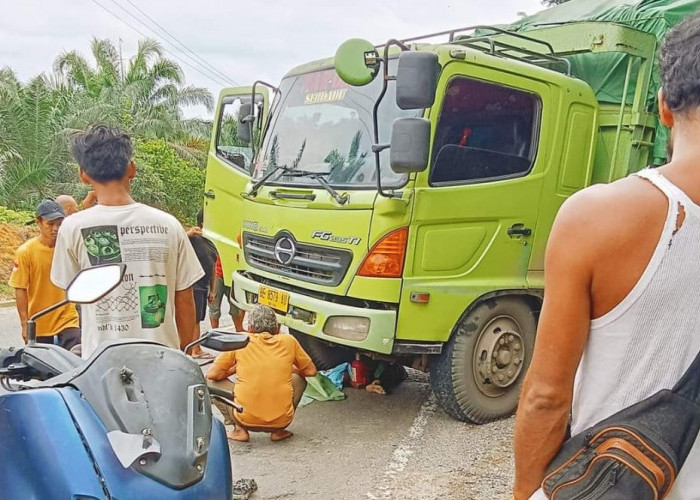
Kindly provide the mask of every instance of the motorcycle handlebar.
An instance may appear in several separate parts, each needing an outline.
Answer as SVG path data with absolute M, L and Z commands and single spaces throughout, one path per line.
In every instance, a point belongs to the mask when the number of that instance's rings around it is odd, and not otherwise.
M 209 385 L 208 384 L 208 389 L 213 399 L 220 401 L 232 407 L 239 413 L 243 413 L 243 408 L 232 400 L 231 397 L 232 396 L 228 391 Z

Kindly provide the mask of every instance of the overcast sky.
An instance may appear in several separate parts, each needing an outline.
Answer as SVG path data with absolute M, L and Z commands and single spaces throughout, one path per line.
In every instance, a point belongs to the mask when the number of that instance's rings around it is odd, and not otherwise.
M 186 83 L 206 87 L 216 96 L 223 86 L 249 85 L 258 78 L 276 84 L 291 67 L 311 60 L 332 56 L 340 43 L 349 38 L 361 37 L 378 44 L 390 38 L 404 38 L 463 26 L 512 22 L 519 12 L 534 13 L 543 8 L 539 0 L 348 0 L 254 0 L 246 1 L 226 0 L 0 0 L 0 66 L 10 66 L 23 81 L 51 69 L 54 58 L 63 51 L 77 50 L 88 57 L 90 40 L 94 37 L 121 40 L 125 60 L 134 53 L 138 40 L 146 35 L 161 41 L 169 57 L 180 61 L 186 76 Z M 162 31 L 154 21 L 216 70 L 211 69 Z M 187 113 L 206 117 L 206 111 L 191 109 Z

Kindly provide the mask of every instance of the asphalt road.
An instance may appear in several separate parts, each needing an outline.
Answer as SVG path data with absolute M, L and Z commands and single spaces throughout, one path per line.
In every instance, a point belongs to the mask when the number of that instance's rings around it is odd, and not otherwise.
M 295 435 L 288 441 L 272 444 L 266 434 L 252 434 L 250 443 L 230 443 L 234 478 L 254 478 L 260 487 L 252 499 L 376 499 L 385 498 L 408 499 L 478 499 L 491 500 L 508 499 L 513 474 L 512 453 L 512 419 L 483 426 L 474 426 L 453 421 L 437 407 L 431 395 L 427 375 L 411 371 L 409 378 L 391 395 L 381 396 L 350 388 L 345 390 L 347 400 L 339 402 L 316 402 L 299 410 L 291 428 Z M 0 346 L 17 345 L 21 342 L 18 317 L 14 308 L 0 308 Z

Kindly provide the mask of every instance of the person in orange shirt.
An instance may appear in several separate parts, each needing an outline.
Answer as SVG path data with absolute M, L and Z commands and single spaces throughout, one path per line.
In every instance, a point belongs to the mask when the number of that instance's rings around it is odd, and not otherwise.
M 279 333 L 280 329 L 273 309 L 258 305 L 248 313 L 249 344 L 244 349 L 224 353 L 218 356 L 206 377 L 215 385 L 232 393 L 235 402 L 243 408 L 243 413 L 234 413 L 230 407 L 217 405 L 225 416 L 230 416 L 236 429 L 228 434 L 229 439 L 241 442 L 249 441 L 249 432 L 269 432 L 271 441 L 280 441 L 291 437 L 293 433 L 286 429 L 291 423 L 306 386 L 305 378 L 317 375 L 317 369 L 308 355 L 293 336 Z M 235 384 L 227 378 L 236 374 Z
M 65 217 L 62 207 L 56 201 L 44 200 L 38 205 L 36 221 L 39 228 L 39 236 L 32 238 L 18 248 L 8 286 L 15 288 L 16 306 L 21 320 L 23 341 L 27 342 L 27 320 L 34 314 L 65 299 L 65 291 L 55 286 L 50 279 L 51 268 L 58 231 Z M 78 315 L 74 304 L 68 304 L 36 320 L 37 343 L 57 343 L 66 349 L 70 349 L 81 342 Z

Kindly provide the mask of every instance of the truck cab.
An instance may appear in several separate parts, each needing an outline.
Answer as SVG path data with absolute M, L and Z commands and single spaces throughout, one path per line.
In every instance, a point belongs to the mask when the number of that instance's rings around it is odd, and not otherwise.
M 209 155 L 204 232 L 219 246 L 227 282 L 232 281 L 231 303 L 245 311 L 258 303 L 271 306 L 322 368 L 329 368 L 359 353 L 410 365 L 417 357 L 429 361 L 432 387 L 442 407 L 456 419 L 482 423 L 512 414 L 517 404 L 520 385 L 531 357 L 544 290 L 543 269 L 546 242 L 557 211 L 566 198 L 597 178 L 607 182 L 644 167 L 650 155 L 655 122 L 645 105 L 656 40 L 636 30 L 608 23 L 582 23 L 586 26 L 545 28 L 525 34 L 487 27 L 467 28 L 424 37 L 447 36 L 445 43 L 424 44 L 421 39 L 391 41 L 380 48 L 354 39 L 341 47 L 335 57 L 295 68 L 282 79 L 267 116 L 268 96 L 245 88 L 223 91 Z M 590 52 L 621 53 L 631 61 L 625 93 L 632 92 L 634 100 L 616 106 L 600 104 L 591 86 L 571 73 L 570 55 Z M 238 127 L 259 127 L 260 143 L 251 132 L 251 161 L 233 161 L 229 144 L 224 142 L 228 102 L 237 99 L 260 106 L 245 106 L 246 116 L 234 116 Z M 634 36 L 635 45 L 620 43 Z

